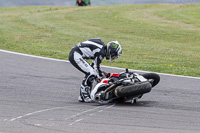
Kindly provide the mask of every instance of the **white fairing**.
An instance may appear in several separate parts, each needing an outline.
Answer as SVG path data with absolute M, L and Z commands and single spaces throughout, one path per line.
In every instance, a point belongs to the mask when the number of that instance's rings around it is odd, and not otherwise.
M 95 87 L 91 92 L 90 96 L 93 101 L 95 101 L 95 95 L 98 90 L 99 86 L 100 86 L 105 83 L 98 83 Z
M 140 75 L 136 73 L 133 73 L 137 76 L 137 80 L 138 79 L 142 82 L 147 81 L 147 79 Z
M 96 85 L 92 91 L 91 90 L 90 96 L 93 101 L 95 101 L 95 95 L 98 90 L 98 89 L 102 84 L 106 84 L 102 82 L 105 80 L 109 80 L 107 79 L 102 79 L 102 81 Z

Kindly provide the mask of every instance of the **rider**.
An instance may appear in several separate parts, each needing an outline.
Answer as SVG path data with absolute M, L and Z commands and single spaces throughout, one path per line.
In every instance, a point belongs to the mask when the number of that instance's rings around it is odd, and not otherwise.
M 94 79 L 98 78 L 98 79 L 102 76 L 102 72 L 100 68 L 100 64 L 102 60 L 103 60 L 105 56 L 107 60 L 111 61 L 120 57 L 122 53 L 122 49 L 121 46 L 118 41 L 113 41 L 109 42 L 106 46 L 104 43 L 101 39 L 90 39 L 79 43 L 72 48 L 69 54 L 69 60 L 72 65 L 85 74 L 85 76 L 82 82 L 80 90 L 80 95 L 77 99 L 81 102 L 92 102 L 90 95 L 91 87 L 94 80 Z M 91 64 L 84 59 L 91 59 L 93 60 L 92 64 Z

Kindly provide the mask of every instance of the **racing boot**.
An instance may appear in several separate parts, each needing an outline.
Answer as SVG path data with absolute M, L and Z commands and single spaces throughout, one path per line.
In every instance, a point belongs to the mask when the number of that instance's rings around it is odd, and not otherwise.
M 88 86 L 81 85 L 80 94 L 79 98 L 78 96 L 78 101 L 81 102 L 87 102 L 88 103 L 93 102 L 91 98 L 90 97 L 90 87 Z

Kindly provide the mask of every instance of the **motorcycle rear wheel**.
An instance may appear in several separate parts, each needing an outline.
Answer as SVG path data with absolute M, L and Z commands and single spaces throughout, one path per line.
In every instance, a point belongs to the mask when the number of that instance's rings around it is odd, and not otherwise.
M 123 86 L 125 85 L 121 85 L 117 87 L 116 87 L 115 91 L 115 95 L 118 97 L 133 97 L 147 93 L 151 91 L 152 87 L 151 82 L 150 84 L 147 80 L 146 82 L 141 82 L 131 85 Z

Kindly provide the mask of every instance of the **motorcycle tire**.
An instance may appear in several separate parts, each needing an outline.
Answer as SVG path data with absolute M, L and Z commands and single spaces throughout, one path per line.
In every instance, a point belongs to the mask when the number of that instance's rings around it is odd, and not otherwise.
M 150 84 L 147 80 L 146 82 L 140 82 L 133 85 L 131 85 L 125 86 L 121 85 L 117 87 L 116 87 L 115 91 L 115 95 L 118 97 L 130 97 L 139 95 L 150 92 L 152 88 L 151 82 Z
M 149 80 L 153 80 L 152 85 L 152 87 L 156 86 L 159 82 L 160 80 L 160 76 L 158 74 L 152 73 L 146 73 L 141 75 L 143 76 L 143 77 Z

